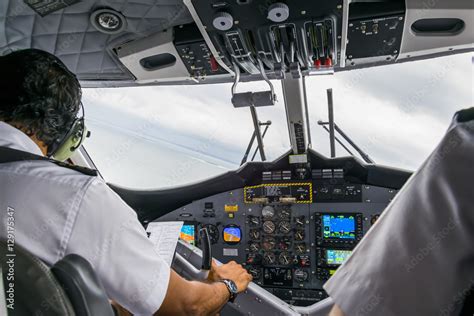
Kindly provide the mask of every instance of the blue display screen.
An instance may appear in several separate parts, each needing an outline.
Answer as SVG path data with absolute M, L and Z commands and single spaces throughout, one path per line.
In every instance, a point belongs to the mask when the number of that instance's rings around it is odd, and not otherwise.
M 326 239 L 356 239 L 355 222 L 355 217 L 352 215 L 345 215 L 325 214 L 322 216 L 323 228 L 323 237 Z

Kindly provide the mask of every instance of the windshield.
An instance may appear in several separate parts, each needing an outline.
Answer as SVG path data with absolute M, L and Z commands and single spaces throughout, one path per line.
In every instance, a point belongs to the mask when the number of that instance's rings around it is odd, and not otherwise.
M 231 103 L 230 84 L 196 86 L 166 86 L 96 89 L 84 89 L 83 101 L 86 108 L 86 122 L 93 135 L 84 145 L 107 182 L 136 189 L 155 189 L 187 184 L 208 178 L 238 168 L 253 132 L 253 125 L 249 109 L 234 109 Z M 434 148 L 448 127 L 454 113 L 460 109 L 472 106 L 472 90 L 473 82 L 471 53 L 428 60 L 338 73 L 332 76 L 317 76 L 306 79 L 312 144 L 313 149 L 325 155 L 329 155 L 328 133 L 317 124 L 318 120 L 327 121 L 327 105 L 326 88 L 333 88 L 336 124 L 347 134 L 377 163 L 414 170 L 418 167 Z M 257 108 L 260 122 L 272 121 L 264 141 L 267 160 L 273 160 L 288 151 L 290 146 L 282 94 L 280 84 L 274 81 L 279 102 L 273 107 Z M 251 91 L 267 89 L 264 83 L 257 82 L 240 85 L 240 91 Z M 337 156 L 349 155 L 341 146 L 337 146 Z M 254 155 L 255 143 L 249 158 Z M 261 160 L 257 153 L 256 160 Z

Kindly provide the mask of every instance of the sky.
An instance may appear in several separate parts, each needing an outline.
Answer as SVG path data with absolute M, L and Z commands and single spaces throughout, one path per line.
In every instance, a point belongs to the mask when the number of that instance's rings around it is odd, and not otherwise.
M 153 189 L 184 185 L 238 168 L 253 131 L 253 126 L 249 109 L 244 108 L 234 109 L 231 103 L 231 84 L 194 86 L 161 86 L 147 87 L 84 89 L 83 94 L 87 124 L 93 135 L 84 145 L 107 181 L 126 187 L 140 189 Z M 336 122 L 376 163 L 415 171 L 440 141 L 457 110 L 473 106 L 473 94 L 474 78 L 472 54 L 461 54 L 434 59 L 359 70 L 341 72 L 327 76 L 315 76 L 307 78 L 307 88 L 312 144 L 312 148 L 324 155 L 329 156 L 329 144 L 327 132 L 317 125 L 318 120 L 327 120 L 327 104 L 326 89 L 333 88 Z M 273 121 L 264 140 L 268 160 L 275 159 L 287 151 L 290 146 L 280 82 L 274 82 L 279 102 L 274 107 L 257 108 L 260 121 Z M 267 89 L 263 81 L 239 85 L 240 91 L 257 91 Z M 341 147 L 337 147 L 337 156 L 349 155 Z

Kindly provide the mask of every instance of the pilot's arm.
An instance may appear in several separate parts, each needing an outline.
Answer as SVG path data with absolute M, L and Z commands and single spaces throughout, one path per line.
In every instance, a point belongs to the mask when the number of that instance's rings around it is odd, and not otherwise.
M 90 182 L 82 201 L 73 201 L 81 204 L 76 216 L 74 227 L 70 234 L 69 241 L 64 241 L 67 245 L 66 253 L 76 253 L 86 258 L 93 266 L 103 284 L 110 299 L 116 302 L 135 315 L 208 315 L 217 313 L 228 300 L 230 294 L 225 284 L 220 282 L 208 283 L 187 281 L 174 272 L 162 258 L 156 252 L 152 243 L 147 237 L 144 229 L 139 222 L 134 211 L 100 179 L 95 179 Z M 214 267 L 214 274 L 234 281 L 240 291 L 245 290 L 252 277 L 239 265 L 233 263 L 218 267 Z
M 468 291 L 474 284 L 474 252 L 472 246 L 474 239 L 474 192 L 473 188 L 474 174 L 474 108 L 468 112 L 460 112 L 439 145 L 422 166 L 410 179 L 356 248 L 351 256 L 337 271 L 324 287 L 336 304 L 330 315 L 335 316 L 349 315 L 380 316 L 402 315 L 407 316 L 458 315 Z

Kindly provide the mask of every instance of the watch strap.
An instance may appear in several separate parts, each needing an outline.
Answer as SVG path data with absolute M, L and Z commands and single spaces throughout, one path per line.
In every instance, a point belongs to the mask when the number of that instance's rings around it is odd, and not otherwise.
M 218 282 L 224 283 L 226 286 L 230 294 L 229 301 L 233 303 L 238 293 L 234 292 L 231 284 L 233 283 L 235 287 L 235 283 L 233 281 L 225 279 L 221 279 L 223 280 L 219 280 Z

